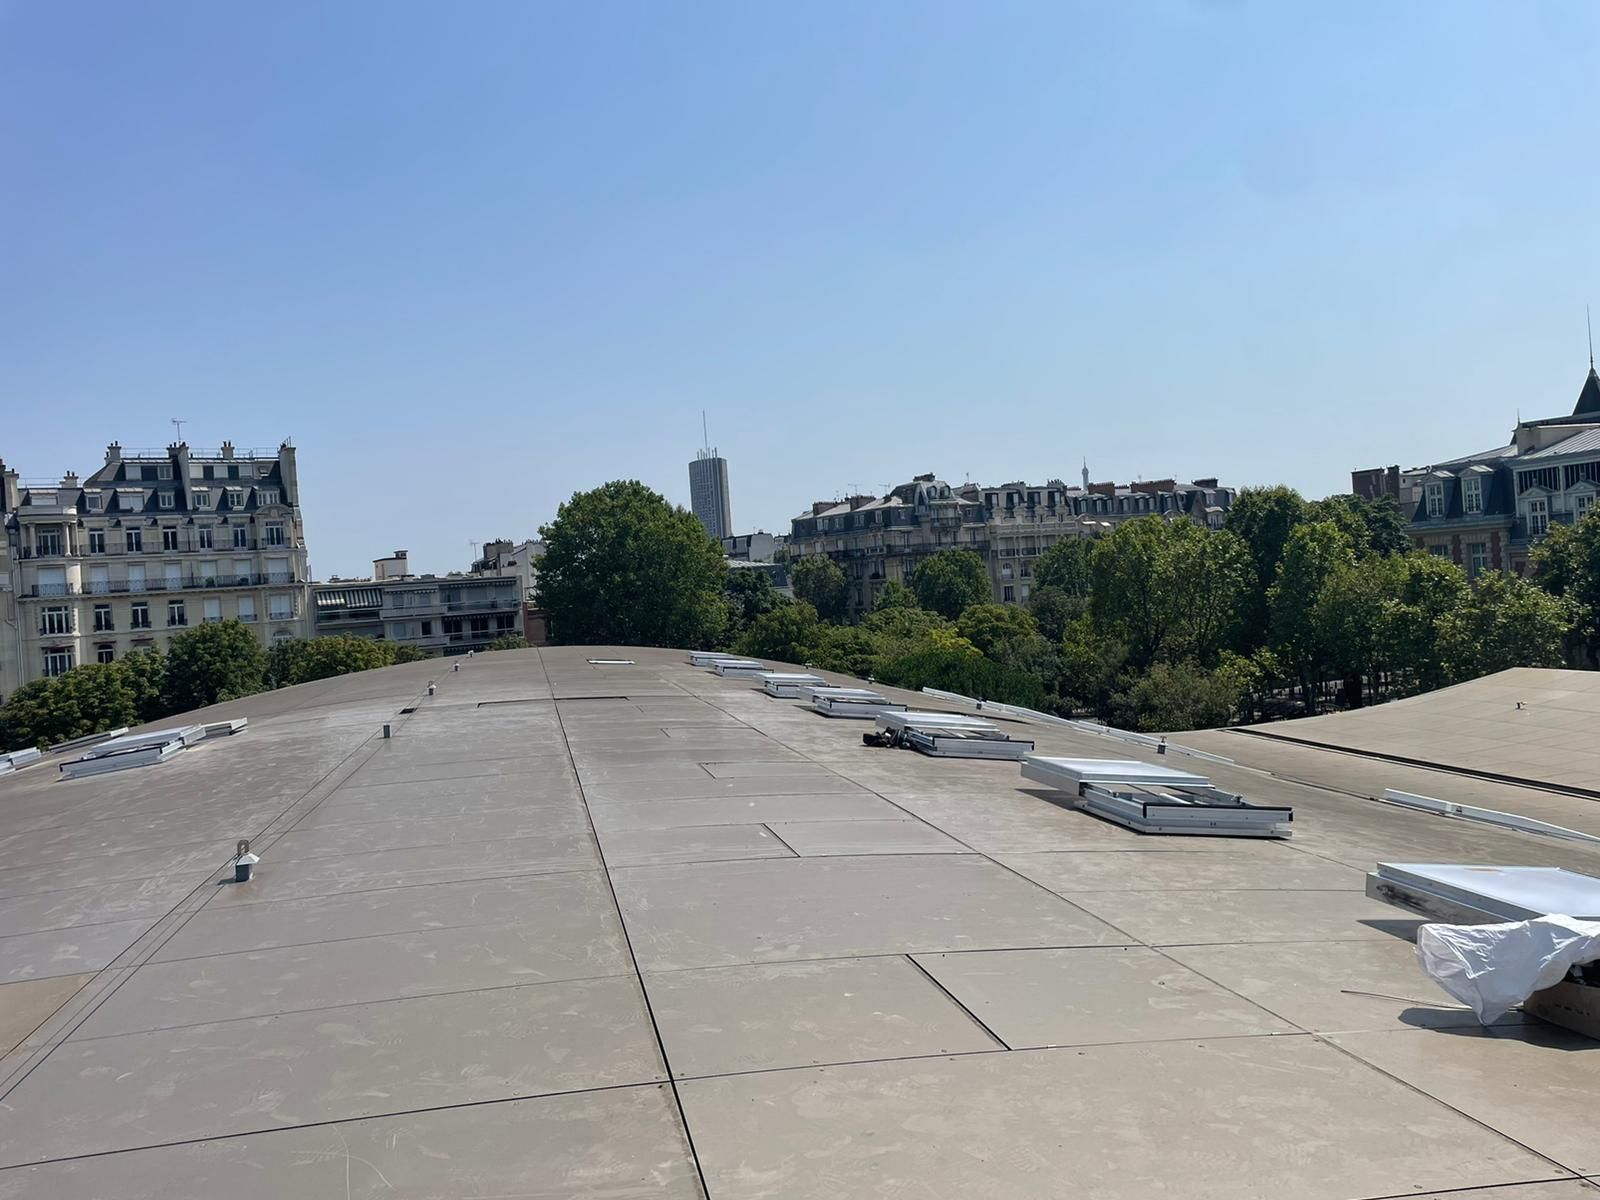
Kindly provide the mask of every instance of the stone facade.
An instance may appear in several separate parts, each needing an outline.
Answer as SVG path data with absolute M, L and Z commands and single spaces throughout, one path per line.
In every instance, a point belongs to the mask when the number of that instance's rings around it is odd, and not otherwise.
M 57 482 L 27 482 L 0 463 L 0 587 L 0 696 L 24 682 L 60 673 L 78 664 L 113 661 L 136 649 L 165 649 L 173 636 L 203 623 L 237 618 L 257 631 L 264 645 L 306 634 L 308 561 L 300 507 L 295 449 L 286 443 L 274 450 L 194 450 L 181 441 L 162 450 L 125 451 L 115 442 L 108 448 L 104 465 L 83 480 L 70 473 Z
M 1033 564 L 1047 547 L 1063 538 L 1087 538 L 1106 532 L 1122 521 L 1145 516 L 1191 521 L 1219 529 L 1233 498 L 1233 489 L 1219 486 L 1215 478 L 1180 485 L 1171 479 L 1130 484 L 1092 483 L 1069 487 L 1057 479 L 1041 485 L 1010 483 L 999 487 L 953 486 L 930 474 L 918 476 L 881 497 L 863 495 L 813 504 L 812 510 L 793 519 L 788 544 L 790 560 L 823 553 L 841 564 L 850 582 L 852 613 L 869 610 L 888 581 L 908 582 L 912 570 L 925 556 L 945 549 L 970 549 L 985 560 L 996 602 L 1023 603 L 1030 597 Z

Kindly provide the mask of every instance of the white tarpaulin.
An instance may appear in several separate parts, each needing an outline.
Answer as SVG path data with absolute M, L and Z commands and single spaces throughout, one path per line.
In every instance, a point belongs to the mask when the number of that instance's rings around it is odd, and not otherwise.
M 1418 932 L 1417 951 L 1422 968 L 1443 990 L 1471 1008 L 1482 1023 L 1489 1024 L 1533 994 L 1561 982 L 1572 966 L 1600 960 L 1600 921 L 1581 920 L 1563 915 L 1550 915 L 1526 921 L 1484 925 L 1424 924 Z

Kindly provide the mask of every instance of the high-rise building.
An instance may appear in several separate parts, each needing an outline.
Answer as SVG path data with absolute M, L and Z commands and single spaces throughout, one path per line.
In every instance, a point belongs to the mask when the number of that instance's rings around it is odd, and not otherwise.
M 111 662 L 134 650 L 165 649 L 173 636 L 204 623 L 237 618 L 255 630 L 264 645 L 305 635 L 308 569 L 294 448 L 286 443 L 274 450 L 193 450 L 181 441 L 161 450 L 127 450 L 112 442 L 103 466 L 82 480 L 70 472 L 56 482 L 26 482 L 0 465 L 0 694 L 39 677 L 58 675 L 79 664 Z
M 733 534 L 732 527 L 727 463 L 713 447 L 702 448 L 689 466 L 692 511 L 713 538 L 720 540 Z

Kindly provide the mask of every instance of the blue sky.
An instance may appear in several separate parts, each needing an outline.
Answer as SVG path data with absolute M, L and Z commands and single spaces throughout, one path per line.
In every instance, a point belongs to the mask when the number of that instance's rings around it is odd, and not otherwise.
M 1439 459 L 1496 444 L 1515 418 L 1568 411 L 1585 372 L 1584 303 L 1600 303 L 1596 149 L 1600 7 L 1592 4 L 969 3 L 175 4 L 0 2 L 0 457 L 30 478 L 95 467 L 106 443 L 165 445 L 179 416 L 191 445 L 297 443 L 312 564 L 320 576 L 361 570 L 371 557 L 404 545 L 424 570 L 466 565 L 470 538 L 530 536 L 574 490 L 635 476 L 683 503 L 703 407 L 730 469 L 735 525 L 778 529 L 812 501 L 933 471 L 954 482 L 1075 477 L 1085 456 L 1096 479 L 1216 474 L 1236 484 L 1287 482 L 1314 496 L 1347 488 L 1350 467 Z

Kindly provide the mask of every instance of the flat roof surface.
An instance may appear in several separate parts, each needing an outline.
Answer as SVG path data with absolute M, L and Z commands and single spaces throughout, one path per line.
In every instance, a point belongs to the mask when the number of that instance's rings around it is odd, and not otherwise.
M 1240 758 L 1235 766 L 1167 756 L 1251 800 L 1295 806 L 1292 842 L 1142 836 L 1068 807 L 1060 790 L 1022 780 L 1016 763 L 943 759 L 861 745 L 861 728 L 686 663 L 682 651 L 576 647 L 477 655 L 454 672 L 438 660 L 328 680 L 208 709 L 206 719 L 249 716 L 248 732 L 203 744 L 158 767 L 61 782 L 52 758 L 0 781 L 0 1197 L 662 1197 L 1329 1198 L 1466 1195 L 1489 1200 L 1583 1200 L 1600 1163 L 1591 1114 L 1600 1088 L 1600 1045 L 1511 1014 L 1488 1031 L 1424 979 L 1408 939 L 1418 922 L 1363 896 L 1363 874 L 1379 860 L 1559 866 L 1600 876 L 1595 849 L 1380 805 L 1367 798 L 1387 785 L 1577 824 L 1597 810 L 1590 800 L 1221 732 L 1185 738 Z M 1154 753 L 1047 725 L 1016 725 L 1052 756 L 1154 759 Z M 253 882 L 232 884 L 231 848 L 247 835 L 262 858 Z
M 1429 693 L 1372 707 L 1255 727 L 1255 735 L 1298 740 L 1322 746 L 1390 756 L 1521 779 L 1600 794 L 1600 741 L 1589 735 L 1600 726 L 1600 672 L 1527 668 L 1516 668 Z

